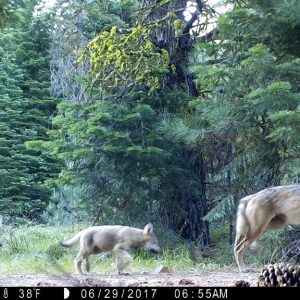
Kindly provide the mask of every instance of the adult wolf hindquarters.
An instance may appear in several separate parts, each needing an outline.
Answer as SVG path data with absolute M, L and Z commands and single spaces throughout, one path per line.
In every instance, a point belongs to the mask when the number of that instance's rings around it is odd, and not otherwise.
M 236 230 L 236 236 L 234 250 L 235 259 L 241 272 L 246 270 L 243 258 L 243 254 L 246 247 L 256 244 L 256 240 L 265 230 L 279 229 L 283 227 L 287 224 L 291 224 L 296 225 L 300 224 L 300 185 L 290 185 L 286 186 L 279 186 L 265 189 L 255 194 L 242 198 L 239 204 L 237 213 Z
M 162 249 L 159 245 L 156 237 L 153 231 L 153 227 L 151 223 L 149 223 L 142 229 L 130 227 L 128 226 L 114 225 L 92 226 L 81 231 L 69 240 L 60 242 L 63 246 L 68 247 L 80 242 L 80 250 L 74 262 L 77 273 L 82 273 L 81 267 L 83 260 L 86 260 L 86 268 L 89 272 L 89 264 L 88 257 L 92 254 L 96 254 L 107 251 L 113 251 L 116 261 L 116 266 L 118 274 L 122 274 L 123 269 L 132 262 L 132 256 L 127 252 L 133 249 L 140 249 L 149 250 L 155 253 L 161 253 Z

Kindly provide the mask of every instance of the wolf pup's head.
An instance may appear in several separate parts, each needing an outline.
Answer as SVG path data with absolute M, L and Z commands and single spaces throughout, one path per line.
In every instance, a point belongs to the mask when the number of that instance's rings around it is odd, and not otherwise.
M 164 252 L 158 243 L 158 240 L 156 236 L 153 231 L 153 225 L 150 223 L 146 225 L 143 230 L 143 234 L 145 238 L 146 241 L 143 247 L 141 247 L 145 250 L 148 250 L 154 253 L 158 254 Z

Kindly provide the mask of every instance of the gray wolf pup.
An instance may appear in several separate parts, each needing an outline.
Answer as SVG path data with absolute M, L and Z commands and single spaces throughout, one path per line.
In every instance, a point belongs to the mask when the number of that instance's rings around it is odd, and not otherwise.
M 243 254 L 246 247 L 255 248 L 256 246 L 256 239 L 264 233 L 267 230 L 279 229 L 288 224 L 296 225 L 300 224 L 300 185 L 289 185 L 285 186 L 278 186 L 265 189 L 259 192 L 245 197 L 240 200 L 237 213 L 236 230 L 236 236 L 234 250 L 235 259 L 241 272 L 246 270 L 243 258 Z
M 81 231 L 69 240 L 60 242 L 64 247 L 69 247 L 79 242 L 80 244 L 80 250 L 74 262 L 77 273 L 82 273 L 81 265 L 84 259 L 86 262 L 86 268 L 89 272 L 89 264 L 88 257 L 92 254 L 96 254 L 107 251 L 111 251 L 114 253 L 116 261 L 116 266 L 118 274 L 122 274 L 123 269 L 131 263 L 133 259 L 129 252 L 132 249 L 138 249 L 149 250 L 155 253 L 161 253 L 162 249 L 159 245 L 156 237 L 153 231 L 153 226 L 150 222 L 142 229 L 130 227 L 128 226 L 114 225 L 92 226 Z

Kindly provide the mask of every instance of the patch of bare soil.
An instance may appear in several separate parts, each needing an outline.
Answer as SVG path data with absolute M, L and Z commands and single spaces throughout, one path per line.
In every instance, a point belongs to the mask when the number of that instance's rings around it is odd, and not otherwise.
M 99 287 L 103 286 L 108 287 L 131 287 L 150 286 L 154 287 L 191 286 L 199 286 L 203 287 L 216 286 L 228 286 L 226 287 L 234 286 L 237 281 L 247 281 L 252 287 L 257 286 L 257 280 L 259 272 L 244 273 L 240 273 L 237 271 L 213 271 L 211 272 L 174 272 L 154 274 L 147 273 L 127 275 L 97 274 L 93 273 L 85 275 L 66 274 L 64 275 L 42 274 L 28 275 L 23 274 L 7 275 L 0 274 L 0 287 L 6 287 L 21 286 L 25 287 L 40 286 L 64 286 L 68 287 L 79 286 L 84 286 Z

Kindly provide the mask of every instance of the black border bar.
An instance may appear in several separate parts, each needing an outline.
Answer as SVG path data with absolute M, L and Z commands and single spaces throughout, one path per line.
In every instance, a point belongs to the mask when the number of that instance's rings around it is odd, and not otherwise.
M 273 296 L 276 298 L 282 296 L 284 300 L 290 297 L 299 297 L 300 288 L 290 287 L 278 287 L 274 288 L 254 287 L 182 287 L 184 286 L 176 287 L 23 287 L 0 287 L 0 300 L 9 299 L 30 299 L 35 300 L 40 299 L 63 300 L 61 299 L 80 300 L 97 300 L 114 299 L 118 300 L 125 299 L 138 299 L 153 300 L 160 299 L 164 300 L 189 299 L 195 300 L 204 299 L 225 299 L 240 300 L 244 298 L 255 300 L 261 297 L 267 297 L 268 299 Z

